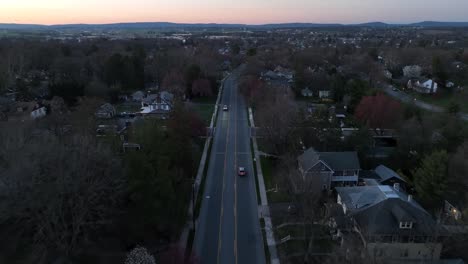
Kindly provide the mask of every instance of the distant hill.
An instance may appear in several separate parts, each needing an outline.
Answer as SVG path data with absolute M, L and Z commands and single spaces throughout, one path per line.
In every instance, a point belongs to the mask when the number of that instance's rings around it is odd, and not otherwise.
M 468 22 L 446 22 L 428 21 L 424 21 L 422 22 L 409 24 L 409 26 L 430 27 L 468 27 Z
M 370 27 L 387 27 L 396 26 L 398 25 L 384 23 L 382 22 L 367 22 L 369 23 L 354 24 L 353 26 Z
M 28 29 L 46 29 L 47 27 L 47 26 L 35 24 L 23 24 L 5 23 L 0 23 L 0 29 L 11 29 L 15 30 Z
M 344 24 L 332 23 L 328 24 L 314 23 L 283 23 L 258 25 L 236 24 L 199 23 L 190 24 L 190 23 L 153 22 L 118 23 L 106 24 L 72 24 L 54 25 L 22 24 L 0 23 L 0 29 L 19 30 L 64 30 L 69 29 L 73 30 L 110 29 L 169 29 L 188 28 L 192 29 L 217 28 L 239 28 L 262 29 L 311 28 L 344 27 L 376 27 L 380 28 L 402 26 L 431 27 L 468 27 L 468 22 L 448 22 L 425 21 L 421 22 L 408 24 L 389 24 L 381 22 L 373 22 L 357 24 Z

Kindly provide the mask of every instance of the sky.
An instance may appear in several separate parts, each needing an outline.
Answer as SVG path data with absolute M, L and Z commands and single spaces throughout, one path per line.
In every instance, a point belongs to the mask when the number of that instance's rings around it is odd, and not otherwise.
M 185 23 L 240 23 L 253 24 L 299 22 L 330 23 L 343 23 L 347 24 L 379 21 L 391 23 L 409 23 L 429 20 L 436 21 L 468 21 L 468 0 L 0 0 L 0 23 L 66 24 L 73 23 L 102 23 L 125 22 L 159 22 L 163 21 Z

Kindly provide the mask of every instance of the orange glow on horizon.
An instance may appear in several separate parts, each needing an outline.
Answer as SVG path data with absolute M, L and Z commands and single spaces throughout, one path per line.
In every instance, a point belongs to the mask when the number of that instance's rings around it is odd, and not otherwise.
M 293 0 L 289 1 L 277 0 L 129 0 L 0 0 L 0 23 L 56 24 L 87 23 L 150 22 L 203 23 L 232 23 L 255 24 L 303 22 L 324 23 L 355 23 L 377 21 L 394 23 L 417 22 L 426 20 L 445 21 L 466 21 L 466 10 L 468 10 L 468 0 L 447 0 L 443 1 L 429 0 L 394 0 L 390 1 L 378 0 L 359 1 L 355 0 Z

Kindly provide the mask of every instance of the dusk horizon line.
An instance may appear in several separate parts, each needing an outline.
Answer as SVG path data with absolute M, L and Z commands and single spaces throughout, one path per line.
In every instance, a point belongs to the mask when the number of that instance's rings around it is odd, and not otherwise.
M 135 24 L 150 24 L 165 23 L 170 24 L 201 25 L 237 25 L 254 26 L 291 24 L 306 24 L 329 25 L 353 25 L 368 24 L 377 23 L 391 25 L 407 25 L 423 23 L 468 23 L 468 21 L 455 21 L 421 20 L 422 21 L 410 22 L 389 22 L 379 21 L 357 22 L 352 23 L 332 22 L 303 22 L 299 21 L 291 22 L 279 22 L 257 23 L 244 23 L 238 22 L 234 23 L 216 22 L 183 22 L 161 21 L 123 21 L 119 22 L 97 23 L 85 23 L 81 22 L 71 23 L 44 24 L 40 23 L 27 23 L 5 22 L 0 22 L 0 25 L 30 25 L 50 27 L 56 26 L 77 25 L 98 25 Z

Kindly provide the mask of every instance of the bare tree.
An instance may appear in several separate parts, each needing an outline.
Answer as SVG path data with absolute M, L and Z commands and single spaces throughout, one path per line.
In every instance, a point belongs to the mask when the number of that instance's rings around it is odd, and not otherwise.
M 33 243 L 57 250 L 66 255 L 73 253 L 79 244 L 97 229 L 110 223 L 111 217 L 122 198 L 124 183 L 119 161 L 108 148 L 96 142 L 90 136 L 72 135 L 64 139 L 60 139 L 49 131 L 30 126 L 20 128 L 10 129 L 6 127 L 1 128 L 0 155 L 0 180 L 2 187 L 3 200 L 0 204 L 0 221 L 10 221 L 33 233 Z
M 307 247 L 305 248 L 304 263 L 310 263 L 312 255 L 316 249 L 315 247 L 316 240 L 321 238 L 322 234 L 316 228 L 322 217 L 322 206 L 324 194 L 321 191 L 321 185 L 317 179 L 319 178 L 309 175 L 304 175 L 299 172 L 297 168 L 297 158 L 293 155 L 287 155 L 282 157 L 282 161 L 279 167 L 278 176 L 282 178 L 286 187 L 291 194 L 297 210 L 297 214 L 300 220 L 303 224 L 303 237 L 307 243 Z
M 293 133 L 298 111 L 290 93 L 278 87 L 270 87 L 268 92 L 264 97 L 264 99 L 258 107 L 256 114 L 256 119 L 264 134 L 265 138 L 271 147 L 273 152 L 278 153 L 284 153 L 289 147 L 292 133 Z

